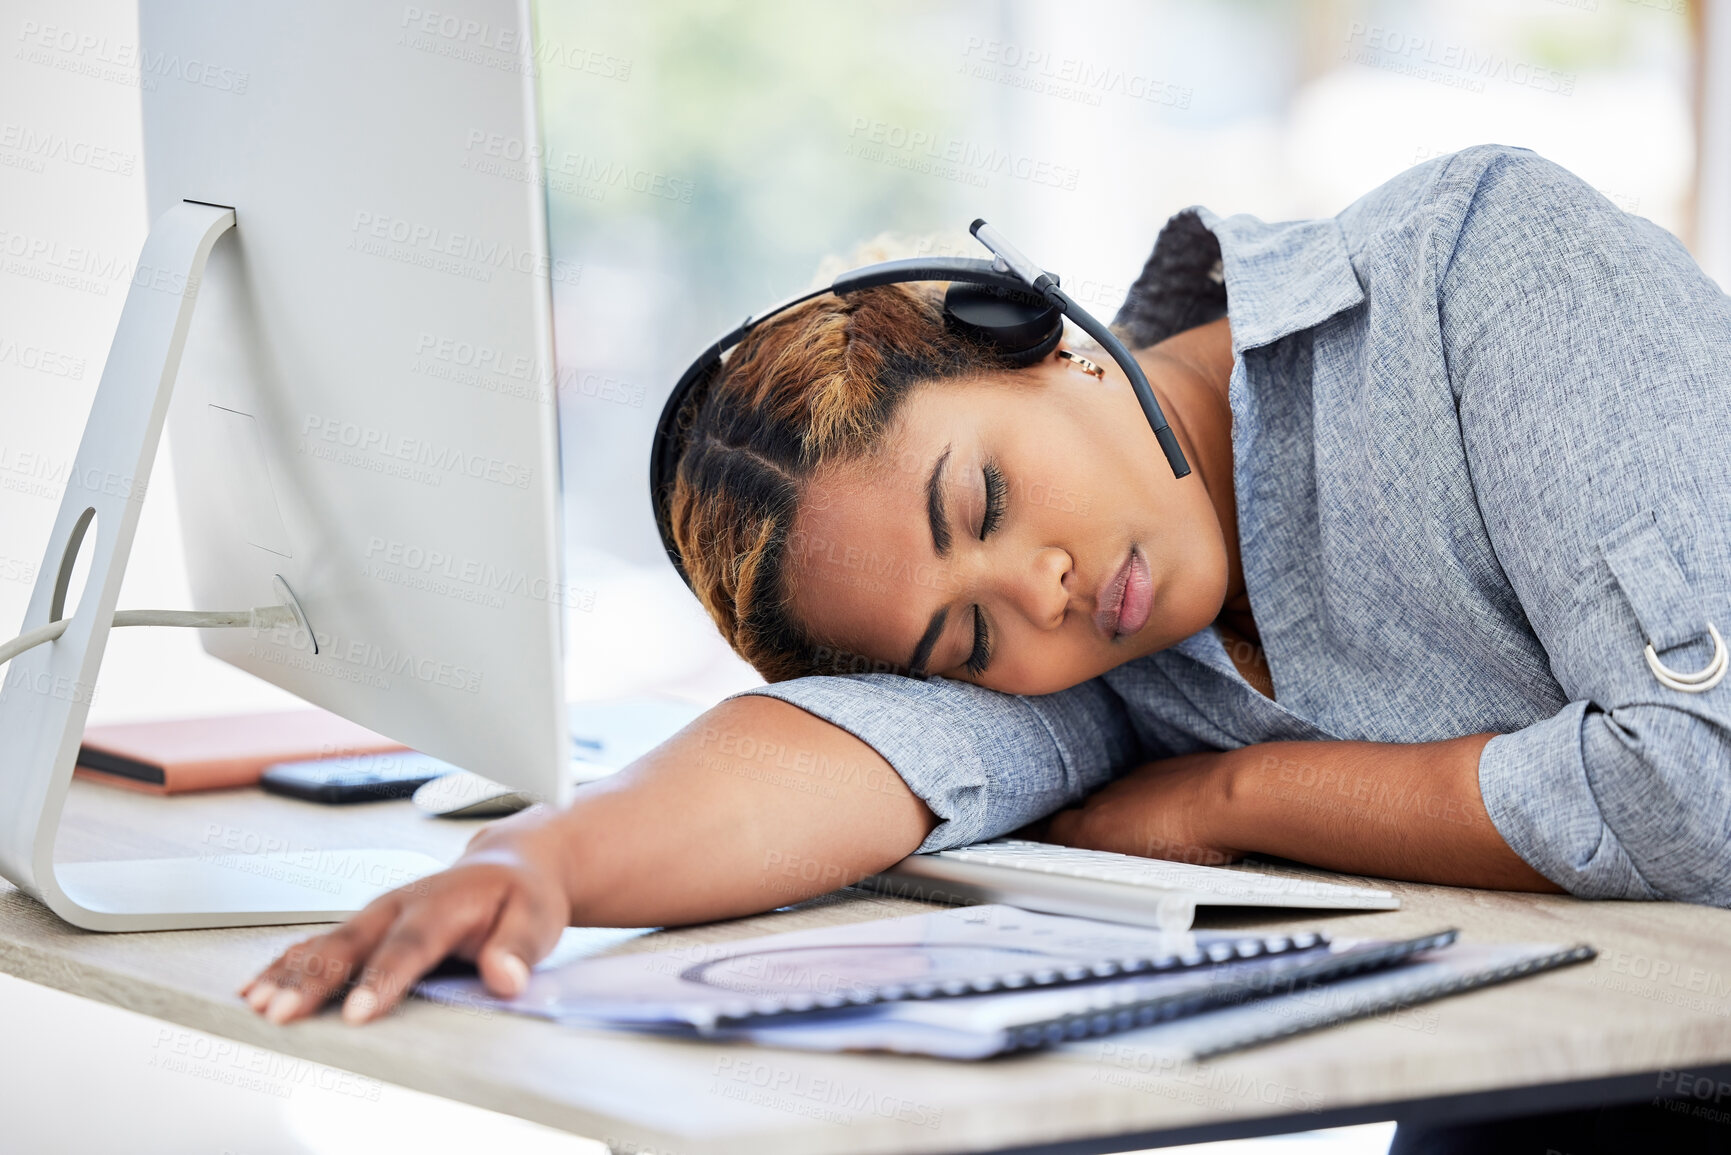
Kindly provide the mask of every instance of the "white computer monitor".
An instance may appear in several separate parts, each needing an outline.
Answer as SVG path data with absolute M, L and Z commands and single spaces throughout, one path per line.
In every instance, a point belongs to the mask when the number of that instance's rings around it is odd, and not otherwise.
M 541 799 L 564 802 L 572 789 L 563 687 L 559 464 L 550 285 L 576 274 L 548 257 L 530 21 L 526 0 L 468 0 L 436 10 L 341 1 L 238 6 L 144 0 L 139 43 L 146 176 L 151 221 L 24 623 L 26 647 L 8 663 L 0 703 L 0 873 L 73 924 L 102 931 L 326 921 L 439 864 L 426 856 L 382 846 L 341 851 L 341 877 L 195 857 L 60 863 L 52 855 L 60 815 L 164 420 L 171 434 L 191 582 L 197 610 L 271 609 L 270 628 L 209 629 L 202 635 L 211 654 L 427 753 Z M 67 598 L 68 578 L 88 546 L 89 577 L 80 598 Z
M 430 8 L 337 2 L 229 6 L 148 0 L 140 5 L 140 54 L 167 75 L 142 91 L 144 164 L 152 220 L 185 199 L 233 207 L 237 223 L 212 248 L 185 346 L 168 423 L 191 585 L 199 609 L 267 604 L 277 574 L 296 594 L 315 637 L 296 629 L 203 632 L 208 652 L 323 707 L 465 769 L 557 802 L 570 792 L 561 655 L 565 587 L 560 574 L 557 426 L 549 284 L 578 273 L 549 259 L 528 7 L 513 0 L 472 0 Z

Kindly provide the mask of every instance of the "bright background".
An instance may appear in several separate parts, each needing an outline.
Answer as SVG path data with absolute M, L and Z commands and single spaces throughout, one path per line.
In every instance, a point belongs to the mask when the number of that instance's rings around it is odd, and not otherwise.
M 638 5 L 562 0 L 538 5 L 545 148 L 575 175 L 551 182 L 548 204 L 555 254 L 585 268 L 578 285 L 555 284 L 570 583 L 596 589 L 599 612 L 572 616 L 568 690 L 579 699 L 655 690 L 711 702 L 758 679 L 730 653 L 660 554 L 644 484 L 650 431 L 670 384 L 697 350 L 742 317 L 810 284 L 822 263 L 887 232 L 920 251 L 975 253 L 966 222 L 988 217 L 1097 313 L 1112 314 L 1168 216 L 1191 203 L 1274 219 L 1330 214 L 1413 163 L 1482 141 L 1528 146 L 1576 171 L 1619 204 L 1676 232 L 1724 283 L 1731 270 L 1731 69 L 1697 74 L 1705 39 L 1731 40 L 1731 20 L 1709 24 L 1688 0 L 1129 0 L 1113 3 L 720 3 L 678 0 Z M 101 146 L 136 162 L 122 174 L 50 160 L 37 172 L 0 137 L 0 560 L 0 622 L 20 621 L 60 496 L 18 463 L 21 450 L 53 463 L 71 460 L 123 298 L 124 278 L 91 289 L 42 284 L 40 267 L 8 255 L 45 237 L 130 261 L 145 233 L 136 86 L 18 59 L 0 70 L 0 91 L 16 124 Z M 292 706 L 289 695 L 205 657 L 189 631 L 116 631 L 92 709 L 93 721 Z M 131 607 L 189 604 L 168 460 L 157 467 L 121 602 Z M 25 23 L 58 24 L 114 46 L 136 39 L 136 18 L 123 0 L 0 0 L 0 43 L 16 42 Z M 3 352 L 8 339 L 83 358 L 75 381 L 26 368 Z
M 546 148 L 574 156 L 579 177 L 549 191 L 555 252 L 586 267 L 580 286 L 555 298 L 562 399 L 571 582 L 598 587 L 598 611 L 572 626 L 571 691 L 589 697 L 656 689 L 709 700 L 756 680 L 726 649 L 659 554 L 644 489 L 649 431 L 672 379 L 717 332 L 811 281 L 821 260 L 886 231 L 927 241 L 928 251 L 974 251 L 962 228 L 977 215 L 992 220 L 1097 313 L 1113 312 L 1168 215 L 1192 203 L 1274 219 L 1330 214 L 1416 161 L 1485 141 L 1530 147 L 1574 170 L 1616 202 L 1679 234 L 1722 284 L 1731 284 L 1731 16 L 1688 0 L 1127 0 L 1121 3 L 612 3 L 546 0 L 538 11 L 542 41 L 568 50 L 542 72 Z M 125 0 L 0 0 L 0 635 L 21 619 L 60 497 L 29 462 L 71 460 L 124 297 L 125 277 L 73 286 L 46 283 L 30 247 L 45 240 L 133 261 L 146 233 L 136 75 L 29 61 L 17 50 L 30 23 L 71 28 L 106 52 L 136 41 L 136 16 Z M 33 1151 L 285 1152 L 324 1155 L 399 1147 L 428 1155 L 498 1146 L 526 1152 L 596 1150 L 585 1142 L 393 1087 L 373 1103 L 300 1092 L 286 1101 L 152 1069 L 161 1023 L 0 977 L 0 1023 L 34 1047 L 0 1047 L 0 1142 Z M 207 658 L 187 631 L 118 631 L 111 640 L 92 716 L 95 721 L 292 706 L 286 694 Z M 170 470 L 160 459 L 121 599 L 124 606 L 189 605 Z M 1388 1126 L 1219 1146 L 1214 1152 L 1381 1152 Z M 9 143 L 24 129 L 102 148 L 124 171 L 35 158 Z M 22 348 L 47 349 L 83 365 L 76 376 L 47 374 L 23 364 Z M 77 1110 L 96 1087 L 107 1111 Z
M 1104 3 L 718 4 L 689 0 L 633 5 L 550 2 L 539 5 L 539 36 L 557 62 L 542 71 L 543 128 L 551 164 L 577 175 L 550 183 L 551 238 L 557 254 L 585 268 L 580 284 L 554 286 L 560 368 L 582 379 L 632 382 L 645 402 L 631 408 L 566 391 L 563 427 L 572 582 L 597 587 L 613 610 L 573 624 L 572 690 L 580 695 L 622 685 L 673 687 L 706 699 L 757 679 L 723 647 L 661 556 L 642 479 L 652 427 L 668 388 L 696 352 L 746 315 L 809 285 L 822 259 L 889 231 L 923 251 L 980 254 L 964 227 L 978 215 L 991 220 L 1100 315 L 1115 312 L 1165 219 L 1192 203 L 1273 220 L 1331 214 L 1412 164 L 1477 142 L 1527 146 L 1577 172 L 1620 205 L 1696 242 L 1695 27 L 1681 0 L 1451 0 L 1432 3 L 1260 0 L 1175 0 Z

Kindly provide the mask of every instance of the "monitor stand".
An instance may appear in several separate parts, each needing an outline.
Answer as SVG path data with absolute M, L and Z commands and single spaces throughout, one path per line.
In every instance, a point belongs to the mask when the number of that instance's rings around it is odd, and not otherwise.
M 97 931 L 133 931 L 321 922 L 342 919 L 382 893 L 444 867 L 442 862 L 417 852 L 373 848 L 324 850 L 313 865 L 296 855 L 219 855 L 56 864 L 53 850 L 83 731 L 205 264 L 214 243 L 236 220 L 231 208 L 186 201 L 168 210 L 153 224 L 143 247 L 23 624 L 26 632 L 62 619 L 73 565 L 92 523 L 96 534 L 85 590 L 65 631 L 57 640 L 16 655 L 0 676 L 0 874 L 74 926 Z

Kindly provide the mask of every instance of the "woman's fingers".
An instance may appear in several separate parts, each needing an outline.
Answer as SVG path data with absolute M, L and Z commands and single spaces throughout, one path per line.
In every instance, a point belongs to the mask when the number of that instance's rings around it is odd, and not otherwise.
M 471 876 L 463 886 L 442 887 L 437 901 L 419 900 L 409 905 L 391 927 L 364 966 L 358 983 L 345 1000 L 342 1012 L 345 1022 L 363 1024 L 389 1011 L 425 973 L 441 961 L 478 927 L 492 926 L 510 889 L 501 880 L 490 886 Z
M 516 827 L 510 839 L 498 834 L 450 868 L 380 897 L 340 927 L 292 946 L 239 992 L 250 1006 L 274 1022 L 285 1023 L 315 1013 L 323 1004 L 346 989 L 342 1017 L 352 1023 L 368 1022 L 389 1012 L 431 968 L 450 955 L 477 960 L 488 986 L 496 992 L 519 991 L 527 982 L 528 966 L 550 952 L 571 915 L 571 904 L 560 881 L 564 874 L 561 843 L 542 829 L 544 823 Z
M 242 990 L 242 995 L 254 1010 L 280 1024 L 311 1013 L 344 987 L 399 914 L 402 905 L 399 893 L 384 895 L 334 931 L 298 943 L 288 949 Z
M 526 986 L 532 964 L 545 956 L 557 942 L 563 920 L 549 917 L 536 909 L 536 901 L 524 892 L 516 892 L 508 899 L 492 931 L 477 954 L 477 965 L 484 984 L 496 996 L 511 998 L 521 994 Z

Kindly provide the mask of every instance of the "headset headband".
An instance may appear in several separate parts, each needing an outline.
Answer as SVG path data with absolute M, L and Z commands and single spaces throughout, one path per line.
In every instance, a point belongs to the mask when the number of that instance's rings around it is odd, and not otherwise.
M 1114 334 L 1061 290 L 1058 277 L 1036 266 L 982 219 L 974 221 L 969 232 L 993 254 L 993 260 L 947 257 L 895 260 L 866 266 L 840 274 L 830 285 L 794 296 L 744 320 L 707 347 L 684 372 L 675 385 L 658 420 L 651 449 L 650 490 L 658 530 L 670 560 L 688 587 L 692 584 L 671 533 L 671 496 L 678 465 L 688 441 L 689 427 L 719 373 L 723 354 L 739 343 L 759 324 L 801 303 L 829 292 L 839 295 L 888 284 L 931 281 L 969 283 L 1026 299 L 1030 294 L 1069 319 L 1102 346 L 1124 372 L 1173 471 L 1181 479 L 1191 470 L 1138 362 Z

